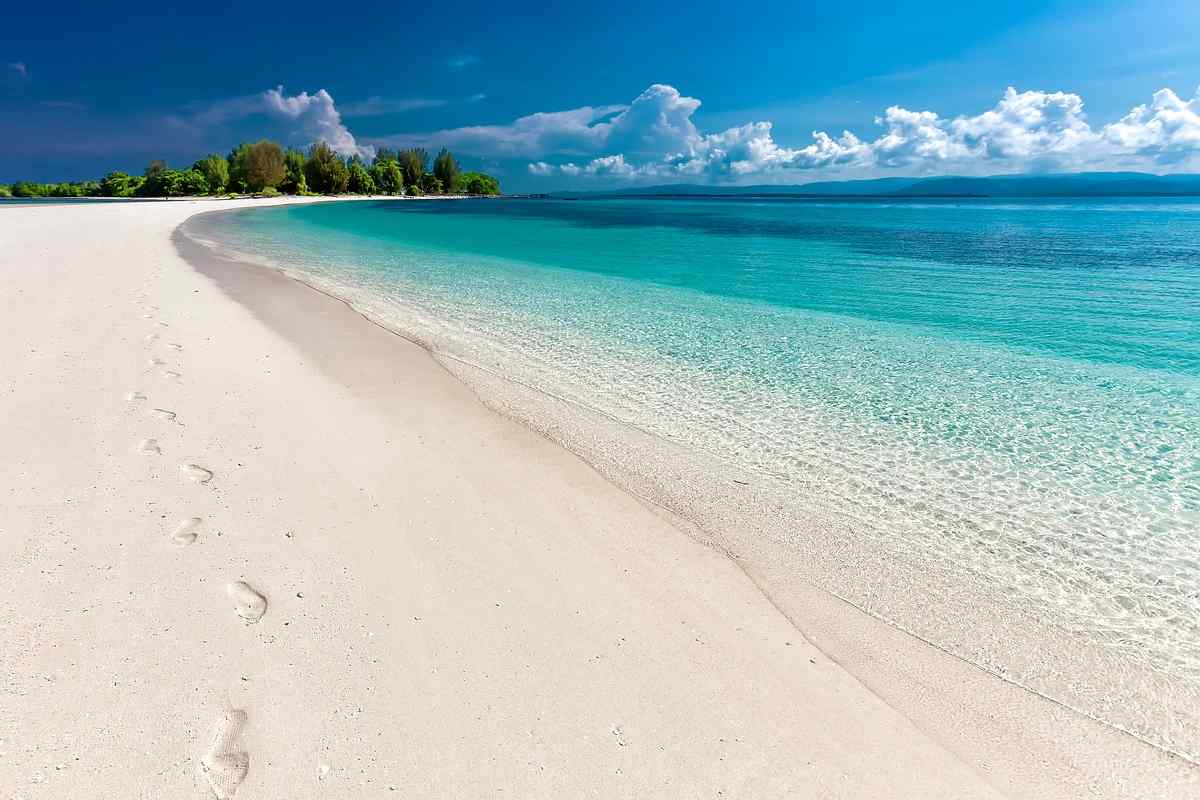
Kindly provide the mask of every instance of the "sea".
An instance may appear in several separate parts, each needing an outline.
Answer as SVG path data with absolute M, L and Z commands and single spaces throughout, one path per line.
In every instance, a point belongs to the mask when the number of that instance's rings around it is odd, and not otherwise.
M 1200 199 L 838 199 L 721 197 L 336 202 L 204 214 L 187 223 L 188 236 L 248 260 L 271 265 L 347 300 L 366 315 L 426 347 L 498 408 L 571 447 L 629 489 L 684 516 L 736 557 L 793 571 L 794 577 L 1002 678 L 1195 761 L 1200 752 Z

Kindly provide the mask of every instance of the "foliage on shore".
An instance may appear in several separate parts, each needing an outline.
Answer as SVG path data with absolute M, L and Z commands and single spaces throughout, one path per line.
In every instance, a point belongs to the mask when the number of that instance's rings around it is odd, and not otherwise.
M 211 154 L 182 170 L 169 167 L 163 160 L 151 161 L 141 177 L 115 171 L 98 181 L 43 183 L 20 181 L 9 186 L 0 183 L 0 197 L 161 197 L 289 194 L 293 195 L 336 194 L 430 195 L 452 194 L 492 196 L 501 194 L 498 179 L 483 173 L 461 171 L 453 155 L 444 147 L 431 164 L 426 150 L 416 148 L 397 151 L 382 147 L 369 163 L 357 155 L 343 157 L 322 141 L 314 144 L 306 151 L 290 148 L 285 151 L 278 143 L 264 140 L 239 144 L 226 156 Z

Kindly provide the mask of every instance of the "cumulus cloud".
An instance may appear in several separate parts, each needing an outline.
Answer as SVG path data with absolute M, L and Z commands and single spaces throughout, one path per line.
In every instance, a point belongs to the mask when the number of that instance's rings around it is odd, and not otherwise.
M 1091 142 L 1093 134 L 1083 115 L 1083 101 L 1078 95 L 1062 92 L 1018 91 L 1010 86 L 1001 100 L 994 108 L 974 117 L 959 117 L 947 125 L 950 136 L 945 154 L 937 153 L 939 158 L 973 155 L 992 159 L 1026 161 L 1070 153 Z
M 1162 164 L 1170 164 L 1195 159 L 1200 149 L 1200 87 L 1192 100 L 1185 102 L 1170 89 L 1162 89 L 1155 93 L 1151 104 L 1138 106 L 1120 120 L 1104 127 L 1101 134 L 1109 146 L 1148 157 Z
M 312 94 L 304 91 L 294 95 L 285 94 L 282 85 L 257 94 L 233 98 L 208 105 L 195 111 L 189 117 L 170 119 L 178 126 L 196 129 L 203 129 L 225 124 L 247 117 L 262 115 L 283 124 L 292 138 L 308 143 L 323 141 L 341 155 L 358 155 L 368 158 L 374 155 L 374 147 L 360 145 L 345 124 L 332 96 L 323 88 Z
M 730 179 L 805 165 L 816 166 L 848 162 L 864 145 L 848 133 L 839 140 L 821 138 L 813 145 L 800 149 L 784 148 L 773 139 L 771 122 L 755 122 L 716 133 L 700 133 L 692 119 L 701 102 L 666 84 L 654 84 L 626 105 L 588 106 L 562 111 L 531 114 L 506 125 L 473 126 L 420 134 L 408 134 L 373 140 L 376 144 L 395 146 L 449 147 L 458 152 L 493 158 L 531 158 L 528 173 L 541 176 L 556 174 L 619 177 L 718 176 Z M 556 166 L 546 161 L 545 156 L 564 156 L 572 159 Z
M 622 177 L 628 178 L 643 174 L 654 174 L 646 172 L 647 166 L 637 167 L 627 162 L 622 154 L 597 157 L 581 166 L 573 163 L 562 164 L 559 169 L 562 173 L 570 175 L 580 175 Z
M 684 175 L 714 175 L 739 176 L 774 171 L 792 164 L 799 157 L 799 151 L 782 147 L 773 140 L 771 122 L 753 122 L 718 133 L 695 137 L 687 143 L 686 150 L 665 156 L 661 165 L 656 165 L 656 172 L 661 169 Z
M 837 136 L 818 130 L 804 146 L 788 147 L 774 140 L 771 122 L 757 121 L 709 134 L 698 130 L 692 118 L 701 101 L 682 95 L 673 87 L 656 83 L 627 105 L 586 107 L 524 116 L 509 125 L 463 128 L 394 138 L 388 143 L 429 145 L 441 144 L 476 155 L 531 158 L 529 174 L 634 178 L 690 177 L 732 181 L 752 176 L 822 171 L 831 175 L 924 174 L 948 173 L 989 174 L 1020 171 L 1131 168 L 1168 170 L 1200 167 L 1200 90 L 1187 102 L 1168 88 L 1155 93 L 1151 103 L 1137 107 L 1120 120 L 1095 128 L 1086 118 L 1083 99 L 1074 93 L 1007 89 L 995 106 L 975 115 L 944 117 L 933 111 L 892 106 L 874 121 L 884 130 L 871 140 L 846 131 Z M 565 163 L 551 164 L 553 156 L 565 157 Z
M 958 169 L 974 172 L 996 172 L 1041 169 L 1065 170 L 1115 168 L 1167 169 L 1180 164 L 1200 165 L 1200 89 L 1193 100 L 1185 102 L 1169 88 L 1156 92 L 1152 104 L 1139 106 L 1118 121 L 1094 128 L 1085 118 L 1083 98 L 1073 93 L 1033 91 L 1019 92 L 1010 86 L 995 107 L 977 115 L 945 119 L 930 111 L 914 112 L 898 107 L 889 108 L 880 123 L 888 130 L 856 154 L 855 160 L 862 165 L 886 168 L 915 168 L 919 171 Z
M 691 118 L 701 104 L 699 99 L 683 96 L 672 86 L 654 83 L 608 123 L 602 127 L 606 135 L 605 144 L 611 148 L 639 155 L 677 152 L 687 148 L 700 136 Z
M 281 86 L 266 92 L 262 95 L 267 113 L 291 120 L 301 134 L 313 141 L 324 141 L 334 150 L 343 155 L 358 155 L 369 157 L 374 156 L 374 149 L 358 145 L 355 138 L 344 124 L 331 96 L 326 90 L 322 89 L 311 95 L 305 92 L 290 96 L 284 95 Z
M 792 165 L 801 169 L 814 169 L 855 163 L 863 160 L 870 146 L 848 131 L 844 131 L 841 136 L 835 139 L 825 132 L 814 132 L 812 143 L 798 150 Z
M 619 150 L 630 156 L 650 157 L 684 146 L 698 134 L 689 117 L 699 105 L 698 100 L 681 96 L 673 87 L 654 84 L 629 105 L 585 106 L 565 111 L 541 112 L 519 118 L 507 125 L 470 126 L 427 133 L 403 134 L 371 140 L 377 145 L 430 147 L 443 145 L 460 152 L 495 158 L 536 158 L 544 155 L 595 156 L 608 149 Z

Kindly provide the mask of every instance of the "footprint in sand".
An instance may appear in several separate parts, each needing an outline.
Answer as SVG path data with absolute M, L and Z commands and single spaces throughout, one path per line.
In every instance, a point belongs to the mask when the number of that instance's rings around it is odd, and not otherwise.
M 173 541 L 178 544 L 183 545 L 189 545 L 194 543 L 198 537 L 199 530 L 203 522 L 201 518 L 197 517 L 193 517 L 182 520 L 173 535 Z
M 153 408 L 150 412 L 153 416 L 167 421 L 174 422 L 176 421 L 177 413 L 171 410 L 159 408 Z
M 238 616 L 249 623 L 256 623 L 262 618 L 267 609 L 267 599 L 243 581 L 230 582 L 226 587 L 227 594 L 236 602 L 235 610 Z
M 127 400 L 130 402 L 140 402 L 144 401 L 148 398 L 144 393 L 135 391 L 136 392 L 130 392 L 127 396 Z
M 155 324 L 161 327 L 169 327 L 169 323 L 168 323 L 164 321 L 159 321 Z
M 180 351 L 184 348 L 180 343 L 172 342 L 168 342 L 166 345 L 176 351 Z
M 246 776 L 249 766 L 249 754 L 238 748 L 238 740 L 248 718 L 244 711 L 237 709 L 228 709 L 214 725 L 210 745 L 200 760 L 200 770 L 218 800 L 228 800 L 234 796 Z
M 142 440 L 137 447 L 139 453 L 146 454 L 161 454 L 161 448 L 154 438 Z
M 213 479 L 213 473 L 209 470 L 201 466 L 193 464 L 182 464 L 179 469 L 182 475 L 186 478 L 194 482 L 202 484 L 206 484 Z
M 162 373 L 163 377 L 173 380 L 177 380 L 182 377 L 182 373 L 174 370 L 167 370 Z
M 151 346 L 157 341 L 159 337 L 159 333 L 152 333 L 144 337 L 144 342 L 147 346 Z

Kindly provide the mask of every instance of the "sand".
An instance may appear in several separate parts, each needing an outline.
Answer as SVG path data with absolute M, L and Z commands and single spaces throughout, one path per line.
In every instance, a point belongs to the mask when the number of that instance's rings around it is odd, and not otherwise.
M 184 201 L 0 208 L 0 552 L 0 798 L 555 797 L 1186 797 L 1200 786 L 1187 764 L 972 669 L 815 593 L 776 603 L 733 560 L 689 535 L 688 524 L 618 488 L 581 458 L 493 410 L 420 348 L 377 327 L 340 302 L 264 268 L 181 259 L 171 234 L 192 213 L 248 205 L 253 201 Z

